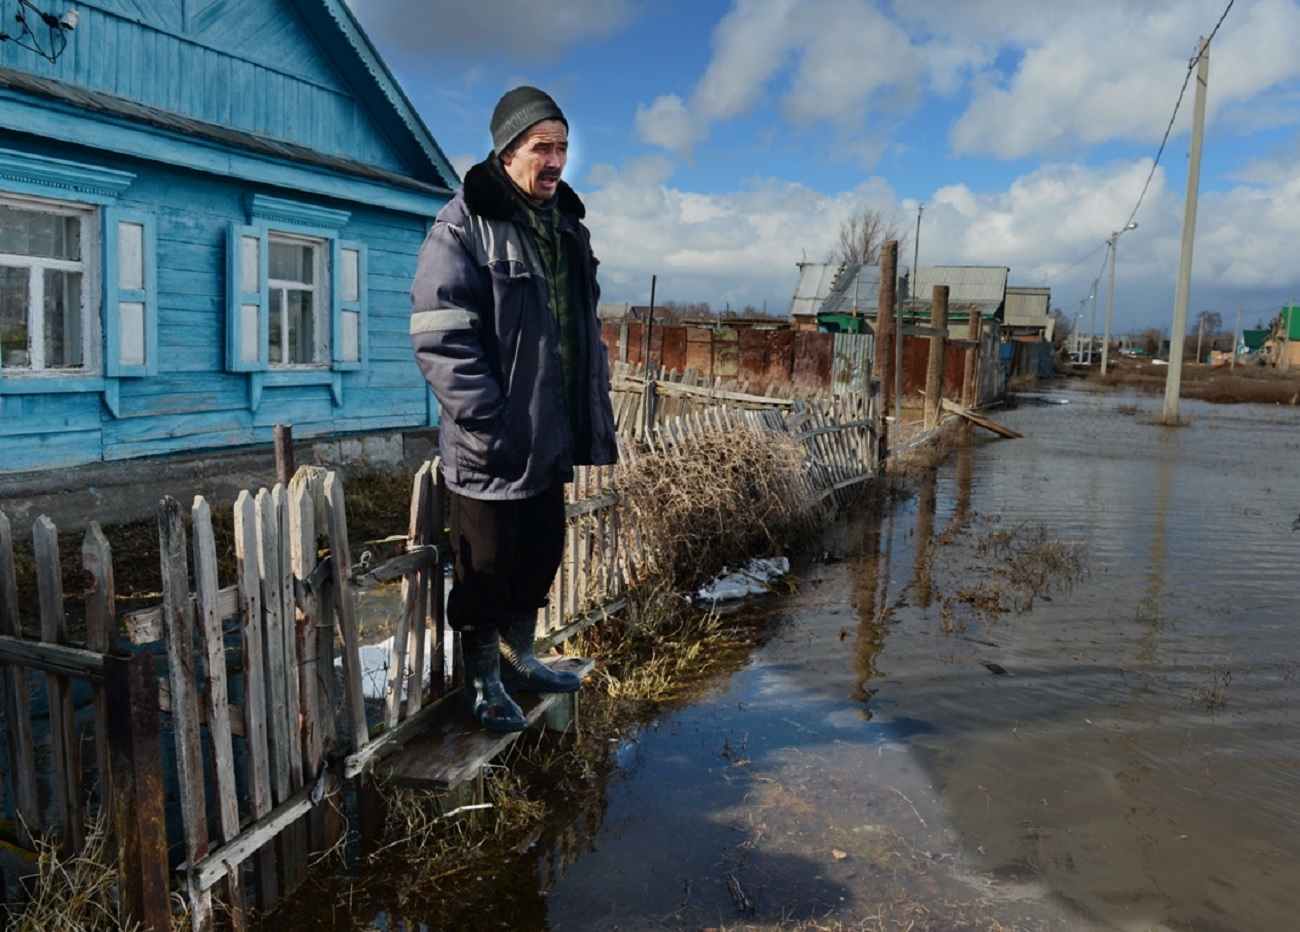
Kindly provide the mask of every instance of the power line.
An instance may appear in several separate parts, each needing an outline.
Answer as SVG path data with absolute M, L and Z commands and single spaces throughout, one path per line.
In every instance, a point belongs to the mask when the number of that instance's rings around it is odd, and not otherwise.
M 1103 242 L 1102 244 L 1067 267 L 1057 272 L 1043 278 L 1044 286 L 1048 282 L 1068 272 L 1089 259 L 1100 249 L 1109 243 Z
M 1124 226 L 1133 221 L 1148 191 L 1161 158 L 1170 138 L 1177 115 L 1189 84 L 1203 54 L 1202 49 L 1207 49 L 1223 23 L 1236 0 L 1229 0 L 1217 23 L 1203 46 L 1198 42 L 1197 53 L 1190 60 L 1185 78 L 1151 169 L 1137 201 Z
M 1199 43 L 1197 53 L 1191 58 L 1184 81 L 1150 171 L 1137 201 L 1124 226 L 1132 223 L 1148 191 L 1158 165 L 1170 138 L 1177 115 L 1192 77 L 1200 61 L 1201 47 Z M 1108 239 L 1092 251 L 1061 271 L 1044 278 L 1044 283 L 1060 276 L 1086 261 L 1104 246 L 1109 254 L 1110 239 Z M 1235 4 L 1235 0 L 1229 0 L 1204 46 L 1208 48 L 1210 42 L 1221 28 L 1229 12 Z M 1104 271 L 1106 257 L 1103 257 L 1102 270 Z M 1101 271 L 1096 278 L 1100 279 Z

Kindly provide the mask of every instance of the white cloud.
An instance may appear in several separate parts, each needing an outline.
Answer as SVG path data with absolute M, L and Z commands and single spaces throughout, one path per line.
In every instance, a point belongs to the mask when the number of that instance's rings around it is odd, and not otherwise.
M 1112 3 L 1103 8 L 1076 6 L 1038 34 L 1027 29 L 1007 46 L 1021 55 L 1013 73 L 1005 77 L 991 65 L 976 66 L 971 77 L 975 93 L 969 107 L 951 130 L 950 143 L 955 154 L 1017 158 L 1118 139 L 1157 144 L 1163 136 L 1200 36 L 1208 35 L 1223 10 L 1222 0 L 1154 0 L 1148 3 Z M 1261 0 L 1237 10 L 1213 44 L 1207 109 L 1212 121 L 1216 112 L 1243 102 L 1300 75 L 1300 61 L 1285 51 L 1300 42 L 1300 7 L 1288 0 Z M 1176 131 L 1185 132 L 1190 120 L 1194 91 L 1189 87 L 1180 109 Z
M 773 97 L 789 123 L 805 128 L 821 123 L 833 124 L 840 139 L 861 136 L 873 111 L 892 111 L 913 100 L 922 68 L 907 34 L 871 0 L 739 0 L 714 29 L 712 58 L 687 104 L 695 122 L 728 120 L 752 111 Z M 881 146 L 874 144 L 860 151 L 874 156 Z
M 887 181 L 876 177 L 848 191 L 824 195 L 802 184 L 765 178 L 724 193 L 702 194 L 672 187 L 673 161 L 653 156 L 620 167 L 601 165 L 590 171 L 585 195 L 607 303 L 647 303 L 653 275 L 659 300 L 708 301 L 716 308 L 753 306 L 778 314 L 787 313 L 801 261 L 822 262 L 834 243 L 841 221 L 866 203 L 897 220 L 908 237 L 914 235 L 915 202 L 900 200 Z M 1053 304 L 1074 313 L 1099 277 L 1098 314 L 1104 313 L 1107 291 L 1106 241 L 1132 207 L 1151 170 L 1150 158 L 1093 168 L 1071 164 L 1045 165 L 1016 179 L 1004 190 L 980 192 L 960 183 L 938 189 L 926 200 L 919 243 L 920 263 L 1007 266 L 1012 284 L 1047 284 L 1053 291 Z M 1300 177 L 1260 165 L 1256 175 L 1271 177 L 1272 184 L 1247 185 L 1202 199 L 1193 272 L 1193 309 L 1216 308 L 1227 314 L 1242 302 L 1252 324 L 1262 303 L 1281 304 L 1288 295 L 1267 290 L 1296 277 L 1292 245 L 1300 236 Z M 1115 331 L 1135 326 L 1168 326 L 1179 259 L 1183 213 L 1182 190 L 1172 191 L 1158 168 L 1139 215 L 1140 226 L 1120 240 L 1115 303 Z M 911 246 L 900 261 L 911 265 Z
M 668 159 L 652 156 L 617 168 L 607 165 L 594 167 L 587 178 L 596 187 L 584 193 L 595 248 L 601 260 L 602 299 L 610 303 L 647 303 L 651 278 L 656 275 L 659 300 L 708 301 L 716 308 L 753 306 L 777 314 L 786 314 L 798 275 L 798 261 L 822 261 L 836 238 L 840 221 L 865 201 L 888 213 L 897 213 L 898 202 L 890 186 L 877 178 L 849 192 L 825 196 L 802 184 L 772 179 L 758 179 L 735 191 L 710 195 L 683 191 L 668 184 L 674 167 Z
M 641 140 L 688 159 L 694 147 L 708 137 L 708 128 L 702 120 L 690 112 L 680 97 L 673 95 L 660 96 L 651 106 L 638 105 L 635 119 L 635 131 Z
M 767 83 L 782 67 L 793 46 L 794 13 L 802 0 L 737 0 L 732 9 L 716 26 L 713 33 L 714 55 L 693 96 L 692 106 L 704 119 L 724 119 L 736 116 L 751 109 L 762 96 Z
M 562 3 L 540 3 L 505 0 L 347 0 L 370 35 L 378 43 L 405 56 L 439 55 L 471 60 L 487 55 L 496 55 L 513 62 L 536 63 L 552 61 L 573 46 L 589 40 L 606 37 L 626 27 L 636 14 L 631 0 L 566 0 Z
M 798 66 L 781 106 L 790 122 L 804 126 L 824 120 L 851 129 L 861 125 L 871 103 L 880 106 L 882 93 L 900 98 L 889 103 L 890 108 L 912 98 L 920 68 L 916 53 L 906 32 L 873 5 L 854 0 L 824 0 L 801 9 L 802 34 L 798 55 Z

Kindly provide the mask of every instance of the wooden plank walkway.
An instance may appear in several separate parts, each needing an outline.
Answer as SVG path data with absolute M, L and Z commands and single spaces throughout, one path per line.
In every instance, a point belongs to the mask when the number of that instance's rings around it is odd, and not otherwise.
M 483 766 L 501 753 L 523 732 L 500 734 L 479 727 L 470 715 L 459 694 L 441 707 L 438 716 L 403 746 L 375 766 L 375 773 L 381 781 L 404 787 L 447 792 L 478 776 Z M 511 695 L 520 706 L 530 727 L 542 721 L 552 730 L 563 730 L 576 719 L 577 694 L 535 693 L 520 693 Z M 588 657 L 540 658 L 554 669 L 584 677 L 593 670 L 596 662 Z

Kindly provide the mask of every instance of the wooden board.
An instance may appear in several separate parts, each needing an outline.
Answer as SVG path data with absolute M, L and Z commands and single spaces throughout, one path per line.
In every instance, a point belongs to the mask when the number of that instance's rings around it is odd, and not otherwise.
M 944 409 L 960 416 L 979 426 L 1005 437 L 1015 439 L 1024 436 L 1013 429 L 1005 427 L 990 419 L 977 414 L 945 398 L 943 404 Z
M 480 728 L 458 698 L 447 704 L 443 713 L 431 721 L 426 729 L 406 742 L 405 746 L 377 765 L 375 771 L 382 781 L 413 788 L 447 791 L 477 776 L 484 765 L 508 747 L 522 732 L 500 734 Z M 539 693 L 520 693 L 512 696 L 522 709 L 530 726 L 538 722 L 552 707 L 573 694 Z M 589 658 L 567 657 L 545 661 L 554 669 L 584 676 L 594 668 L 596 662 Z

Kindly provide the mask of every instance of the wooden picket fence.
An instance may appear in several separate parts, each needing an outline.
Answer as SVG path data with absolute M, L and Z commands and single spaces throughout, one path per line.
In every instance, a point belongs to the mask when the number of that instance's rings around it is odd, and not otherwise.
M 249 906 L 268 909 L 303 882 L 312 854 L 334 847 L 343 832 L 340 801 L 355 802 L 362 836 L 378 833 L 382 817 L 375 785 L 378 765 L 443 712 L 445 696 L 459 685 L 443 610 L 449 556 L 444 493 L 436 460 L 415 473 L 403 551 L 383 564 L 352 564 L 341 479 L 332 472 L 304 466 L 288 484 L 241 494 L 232 506 L 237 578 L 219 581 L 211 507 L 196 497 L 187 522 L 178 501 L 163 498 L 158 517 L 163 589 L 161 606 L 119 617 L 114 604 L 111 554 L 100 528 L 92 526 L 82 550 L 87 582 L 86 644 L 71 645 L 63 618 L 57 529 L 44 517 L 33 528 L 42 621 L 39 637 L 20 630 L 10 524 L 0 512 L 0 669 L 9 765 L 6 789 L 26 848 L 36 835 L 55 833 L 72 852 L 83 844 L 89 812 L 109 813 L 122 877 L 121 911 L 149 928 L 168 928 L 170 879 L 177 875 L 194 930 L 246 927 Z M 785 435 L 804 446 L 806 496 L 836 505 L 875 473 L 878 452 L 870 397 L 768 397 L 748 395 L 739 387 L 641 381 L 660 398 L 650 430 L 621 440 L 624 458 L 685 455 L 709 431 L 742 429 Z M 537 629 L 543 644 L 559 644 L 622 607 L 630 587 L 653 571 L 653 552 L 615 492 L 616 467 L 586 467 L 568 488 L 566 553 Z M 382 699 L 364 696 L 356 587 L 400 580 L 401 591 Z M 38 776 L 27 695 L 42 688 L 49 698 L 51 762 Z M 74 715 L 71 683 L 79 679 L 92 684 L 94 721 Z M 168 838 L 163 800 L 169 787 L 179 801 L 181 838 Z M 94 734 L 94 763 L 79 760 L 84 733 Z M 620 411 L 644 410 L 645 401 L 618 398 Z M 48 807 L 39 803 L 41 779 L 49 780 Z M 137 647 L 118 642 L 121 629 Z M 623 395 L 635 394 L 625 376 Z

